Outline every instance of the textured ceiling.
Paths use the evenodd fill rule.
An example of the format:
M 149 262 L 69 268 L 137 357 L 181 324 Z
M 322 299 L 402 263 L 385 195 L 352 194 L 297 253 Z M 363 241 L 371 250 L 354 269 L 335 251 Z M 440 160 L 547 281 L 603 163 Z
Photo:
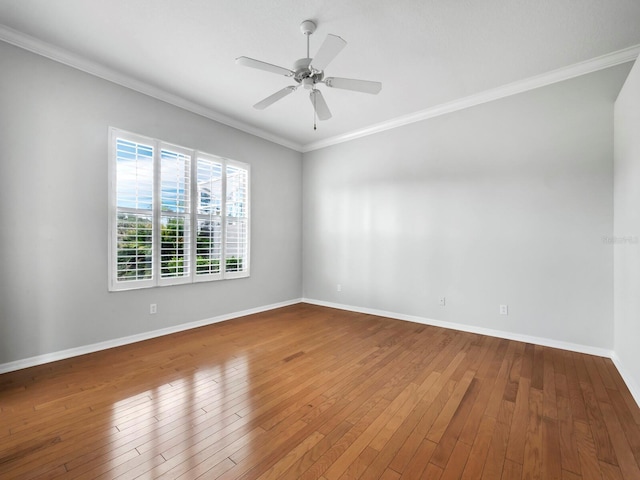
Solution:
M 301 0 L 245 1 L 195 0 L 0 0 L 0 24 L 221 114 L 242 125 L 268 133 L 296 146 L 308 145 L 487 90 L 640 44 L 640 0 L 339 0 L 323 1 Z M 321 87 L 334 117 L 313 129 L 313 111 L 305 90 L 301 89 L 263 111 L 254 110 L 251 105 L 291 83 L 291 79 L 235 65 L 235 57 L 246 56 L 290 68 L 295 60 L 305 56 L 306 44 L 298 25 L 305 19 L 314 19 L 319 27 L 311 39 L 311 57 L 329 32 L 341 36 L 349 44 L 327 68 L 326 75 L 382 81 L 384 87 L 378 96 Z

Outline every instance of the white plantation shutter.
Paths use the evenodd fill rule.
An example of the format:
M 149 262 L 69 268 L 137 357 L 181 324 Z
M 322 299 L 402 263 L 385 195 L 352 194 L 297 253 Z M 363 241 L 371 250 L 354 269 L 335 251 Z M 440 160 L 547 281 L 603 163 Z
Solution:
M 129 133 L 111 129 L 110 156 L 110 254 L 111 262 L 109 286 L 111 290 L 120 290 L 249 276 L 249 169 L 248 165 Z
M 247 169 L 235 164 L 229 163 L 226 169 L 226 217 L 225 261 L 227 277 L 245 276 L 248 271 L 249 252 L 248 245 L 249 235 L 248 212 L 249 206 L 248 189 L 249 173 Z
M 139 286 L 149 286 L 153 284 L 153 207 L 154 173 L 153 166 L 154 148 L 149 143 L 115 137 L 115 152 L 115 197 L 112 201 L 115 216 L 112 240 L 115 244 L 114 253 L 112 257 L 113 283 L 122 285 L 135 283 Z
M 163 147 L 160 151 L 160 245 L 160 284 L 177 283 L 176 280 L 167 282 L 165 279 L 178 279 L 189 280 L 191 267 L 191 235 L 190 214 L 191 210 L 190 177 L 191 157 L 188 153 L 176 151 L 176 147 Z
M 196 247 L 197 255 L 196 280 L 203 280 L 221 278 L 223 274 L 221 267 L 223 244 L 222 246 L 223 232 L 222 222 L 223 164 L 214 157 L 200 154 L 197 160 L 197 212 L 196 216 L 197 226 Z

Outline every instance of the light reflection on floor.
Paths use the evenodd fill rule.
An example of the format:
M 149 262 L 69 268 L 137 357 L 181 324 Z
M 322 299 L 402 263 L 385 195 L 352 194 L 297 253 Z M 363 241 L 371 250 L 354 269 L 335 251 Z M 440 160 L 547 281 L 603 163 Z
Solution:
M 122 464 L 136 457 L 140 459 L 140 473 L 150 478 L 154 478 L 172 469 L 172 473 L 191 471 L 192 474 L 208 456 L 224 446 L 219 440 L 232 433 L 236 436 L 243 436 L 253 428 L 247 418 L 243 418 L 252 411 L 252 400 L 249 394 L 251 369 L 248 356 L 236 356 L 228 361 L 192 371 L 169 382 L 117 401 L 111 406 L 111 428 L 112 434 L 109 445 L 105 445 L 106 462 L 100 470 L 115 475 L 119 474 Z M 128 477 L 134 472 L 127 470 Z M 150 464 L 155 466 L 149 471 Z

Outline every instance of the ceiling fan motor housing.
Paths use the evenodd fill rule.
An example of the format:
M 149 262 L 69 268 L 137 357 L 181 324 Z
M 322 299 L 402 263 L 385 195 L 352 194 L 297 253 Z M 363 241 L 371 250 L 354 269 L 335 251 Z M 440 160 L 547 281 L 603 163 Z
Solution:
M 317 71 L 310 68 L 311 58 L 303 58 L 296 61 L 293 68 L 294 74 L 294 78 L 298 83 L 302 84 L 305 88 L 310 89 L 324 78 L 324 71 Z

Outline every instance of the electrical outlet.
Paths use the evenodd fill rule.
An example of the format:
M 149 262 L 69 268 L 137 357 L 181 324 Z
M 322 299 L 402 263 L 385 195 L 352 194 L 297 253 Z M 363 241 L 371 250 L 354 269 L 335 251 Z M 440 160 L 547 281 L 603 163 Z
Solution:
M 440 296 L 442 297 L 439 297 L 439 305 L 441 306 L 445 306 L 446 304 L 446 298 L 444 296 Z
M 341 284 L 337 284 L 336 289 L 337 292 L 341 292 Z
M 500 305 L 499 310 L 500 314 L 503 315 L 508 315 L 508 305 Z
M 150 304 L 149 309 L 149 313 L 152 314 L 156 314 L 157 312 L 157 304 L 153 303 L 154 304 Z

